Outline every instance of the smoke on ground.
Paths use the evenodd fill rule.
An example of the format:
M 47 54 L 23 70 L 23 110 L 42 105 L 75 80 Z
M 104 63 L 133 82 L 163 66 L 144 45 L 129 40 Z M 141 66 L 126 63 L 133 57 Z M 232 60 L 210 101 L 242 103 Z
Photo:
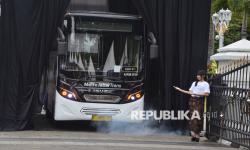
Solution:
M 173 130 L 169 128 L 168 128 L 164 125 L 159 125 L 158 122 L 150 121 L 145 121 L 138 123 L 117 122 L 112 122 L 93 122 L 92 125 L 93 126 L 100 132 L 113 133 L 118 133 L 136 135 L 154 135 L 158 134 L 169 135 L 181 135 L 184 133 L 181 131 L 177 130 Z

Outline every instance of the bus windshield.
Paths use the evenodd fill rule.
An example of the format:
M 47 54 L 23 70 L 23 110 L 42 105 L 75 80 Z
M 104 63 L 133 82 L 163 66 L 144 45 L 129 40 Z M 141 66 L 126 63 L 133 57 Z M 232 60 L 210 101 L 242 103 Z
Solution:
M 86 21 L 76 25 L 72 24 L 71 30 L 67 38 L 67 52 L 64 56 L 60 56 L 59 61 L 60 68 L 61 72 L 60 73 L 67 77 L 71 78 L 75 78 L 92 77 L 96 79 L 97 77 L 102 78 L 102 77 L 119 78 L 125 77 L 129 79 L 134 80 L 139 79 L 143 69 L 142 62 L 142 42 L 144 36 L 132 33 L 132 26 L 124 24 L 112 24 L 97 22 L 92 22 Z

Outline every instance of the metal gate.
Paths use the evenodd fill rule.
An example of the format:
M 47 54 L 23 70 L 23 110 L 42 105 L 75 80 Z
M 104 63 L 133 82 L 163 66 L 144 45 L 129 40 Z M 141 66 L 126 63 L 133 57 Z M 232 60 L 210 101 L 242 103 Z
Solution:
M 221 139 L 224 139 L 233 143 L 239 145 L 246 147 L 250 149 L 250 63 L 247 58 L 243 60 L 236 61 L 220 70 L 218 75 L 209 80 L 211 87 L 211 94 L 208 99 L 208 116 L 207 120 L 208 124 L 207 133 L 208 136 L 214 136 Z

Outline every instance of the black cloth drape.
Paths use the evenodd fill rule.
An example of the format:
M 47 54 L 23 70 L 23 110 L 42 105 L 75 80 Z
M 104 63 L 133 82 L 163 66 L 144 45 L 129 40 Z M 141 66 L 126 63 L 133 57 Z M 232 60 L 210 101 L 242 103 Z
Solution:
M 173 85 L 179 86 L 188 90 L 193 80 L 195 80 L 197 70 L 206 69 L 208 50 L 209 21 L 210 15 L 210 8 L 211 4 L 210 0 L 188 0 L 190 1 L 182 0 L 158 0 L 158 22 L 158 36 L 160 52 L 160 68 L 164 73 L 159 77 L 162 82 L 160 90 L 162 102 L 160 106 L 163 109 L 182 110 L 186 110 L 188 106 L 188 97 L 173 90 Z M 175 127 L 183 128 L 183 124 L 177 122 L 173 122 Z
M 146 75 L 149 80 L 146 80 L 146 93 L 148 93 L 145 100 L 147 109 L 156 109 L 160 110 L 160 104 L 161 100 L 160 95 L 160 76 L 159 71 L 157 66 L 159 66 L 160 62 L 160 60 L 156 58 L 150 60 L 148 55 L 147 62 L 144 63 L 147 65 L 147 70 Z M 156 37 L 158 32 L 157 25 L 157 11 L 158 7 L 156 1 L 148 0 L 132 0 L 132 2 L 141 16 L 143 17 L 144 21 L 147 26 L 147 32 L 150 33 L 150 32 L 154 33 L 155 38 Z M 149 56 L 150 44 L 152 43 L 148 43 L 147 46 L 148 51 L 147 53 Z
M 209 21 L 211 1 L 209 0 L 135 0 L 131 0 L 141 16 L 142 15 L 148 28 L 148 31 L 154 32 L 157 38 L 157 42 L 159 46 L 159 59 L 148 60 L 147 64 L 148 64 L 150 72 L 147 81 L 150 81 L 147 83 L 149 90 L 149 98 L 148 102 L 159 110 L 186 110 L 188 107 L 188 97 L 173 90 L 173 85 L 179 86 L 182 88 L 188 89 L 195 77 L 197 70 L 202 69 L 206 69 L 208 45 Z M 185 129 L 185 124 L 182 123 L 176 122 L 171 122 L 171 125 L 181 129 Z M 116 8 L 114 11 L 119 12 Z M 125 5 L 119 7 L 126 7 Z M 128 10 L 131 8 L 127 7 Z
M 1 70 L 5 70 L 1 74 L 0 99 L 0 103 L 1 111 L 0 109 L 1 118 L 0 119 L 1 123 L 0 125 L 2 130 L 22 130 L 28 128 L 32 125 L 32 116 L 34 107 L 34 102 L 36 102 L 38 98 L 39 85 L 41 78 L 42 71 L 48 59 L 48 54 L 56 40 L 57 28 L 61 23 L 64 14 L 70 0 L 3 0 L 2 33 L 3 38 L 1 46 Z
M 114 12 L 120 13 L 131 14 L 138 14 L 138 12 L 135 6 L 133 5 L 132 0 L 108 0 L 109 10 L 109 11 Z
M 2 18 L 0 15 L 0 50 L 2 50 L 3 49 L 2 44 L 2 37 L 3 33 L 2 26 Z M 0 109 L 2 109 L 1 105 L 2 107 L 2 102 L 1 104 L 2 100 L 1 102 L 2 96 L 0 93 Z M 2 89 L 3 83 L 4 82 L 0 81 L 0 89 Z M 0 79 L 2 79 L 2 77 L 3 71 L 0 71 Z M 0 68 L 2 68 L 2 59 L 0 59 Z M 1 128 L 1 114 L 0 116 L 0 130 Z M 0 1 L 0 6 L 1 4 L 1 0 Z

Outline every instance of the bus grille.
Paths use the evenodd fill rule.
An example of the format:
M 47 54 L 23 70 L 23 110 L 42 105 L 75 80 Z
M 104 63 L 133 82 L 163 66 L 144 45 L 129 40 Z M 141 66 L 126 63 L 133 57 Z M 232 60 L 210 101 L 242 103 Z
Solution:
M 88 94 L 84 94 L 84 98 L 86 101 L 87 102 L 91 102 L 106 103 L 116 103 L 120 102 L 121 98 L 119 96 L 109 95 L 96 95 Z
M 82 108 L 81 111 L 81 113 L 85 113 L 87 115 L 107 115 L 111 116 L 116 115 L 122 112 L 118 109 L 112 108 Z

